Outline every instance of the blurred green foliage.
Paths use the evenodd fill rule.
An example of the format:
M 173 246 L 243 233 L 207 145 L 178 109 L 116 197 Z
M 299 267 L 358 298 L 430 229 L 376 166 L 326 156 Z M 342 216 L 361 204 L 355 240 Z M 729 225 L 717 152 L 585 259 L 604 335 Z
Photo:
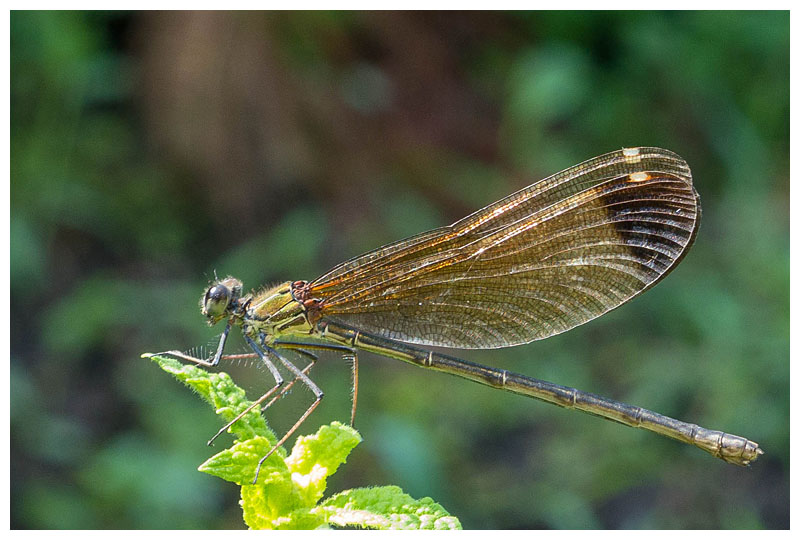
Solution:
M 203 443 L 218 429 L 214 415 L 138 354 L 212 343 L 216 332 L 203 326 L 196 301 L 213 273 L 236 275 L 253 287 L 288 279 L 312 279 L 340 261 L 400 237 L 444 224 L 553 172 L 621 146 L 657 145 L 677 151 L 692 167 L 705 212 L 697 243 L 681 266 L 652 291 L 595 322 L 542 342 L 506 350 L 464 352 L 464 357 L 590 391 L 757 440 L 767 452 L 751 469 L 738 469 L 672 441 L 370 355 L 362 355 L 357 426 L 364 439 L 329 485 L 333 493 L 358 485 L 397 484 L 414 497 L 430 495 L 472 528 L 786 528 L 789 522 L 789 12 L 271 13 L 177 12 L 41 12 L 11 13 L 11 526 L 15 528 L 242 528 L 237 490 L 195 470 L 212 453 Z M 326 358 L 313 369 L 327 396 L 306 429 L 349 417 L 350 369 L 336 357 Z M 269 413 L 276 430 L 288 429 L 312 397 L 300 389 Z M 225 366 L 252 393 L 267 384 L 267 375 L 249 366 Z

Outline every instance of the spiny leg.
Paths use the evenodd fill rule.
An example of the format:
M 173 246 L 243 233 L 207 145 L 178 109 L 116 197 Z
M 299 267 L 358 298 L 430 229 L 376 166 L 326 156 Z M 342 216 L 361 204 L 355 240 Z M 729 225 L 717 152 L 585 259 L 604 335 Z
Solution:
M 172 350 L 154 354 L 153 356 L 160 355 L 169 355 L 179 359 L 191 362 L 206 367 L 215 367 L 219 364 L 221 360 L 236 360 L 248 358 L 258 358 L 259 354 L 253 353 L 229 354 L 222 354 L 231 326 L 230 322 L 222 333 L 215 355 L 209 360 L 204 360 L 178 350 Z
M 315 400 L 297 421 L 266 455 L 261 458 L 258 463 L 253 484 L 256 483 L 263 462 L 267 459 L 284 443 L 315 409 L 321 401 L 324 395 L 320 388 L 306 375 L 274 349 L 268 346 L 264 345 L 264 349 L 280 360 L 283 365 L 288 369 L 308 387 L 315 395 Z
M 273 375 L 276 384 L 257 400 L 252 403 L 232 420 L 222 427 L 207 443 L 210 447 L 213 444 L 214 440 L 224 433 L 234 424 L 238 421 L 254 408 L 261 405 L 267 399 L 276 391 L 283 386 L 284 380 L 280 373 L 274 365 L 250 337 L 245 336 L 245 339 L 255 353 L 264 363 Z
M 351 398 L 352 396 L 352 405 L 350 426 L 354 428 L 354 421 L 357 407 L 358 387 L 358 357 L 356 352 L 354 349 L 352 353 L 348 353 L 342 356 L 347 361 L 351 361 L 353 384 Z
M 262 412 L 265 411 L 279 399 L 285 396 L 299 379 L 297 376 L 294 379 L 281 389 L 279 393 L 270 400 L 267 404 L 262 407 Z M 312 353 L 301 349 L 293 349 L 297 352 L 305 355 L 311 358 L 310 362 L 301 372 L 307 375 L 310 370 L 315 364 L 318 359 L 318 357 Z
M 211 446 L 217 438 L 256 406 L 260 404 L 281 386 L 277 384 L 260 398 L 219 430 L 207 443 Z M 179 351 L 174 350 L 156 354 L 168 354 L 175 357 L 202 365 L 212 367 L 218 364 L 219 360 L 213 361 L 206 361 L 189 355 Z M 263 407 L 262 411 L 264 411 L 276 401 L 285 395 L 299 379 L 295 377 L 288 385 L 284 386 L 276 396 Z M 248 358 L 258 358 L 261 356 L 256 353 L 244 353 L 238 354 L 221 355 L 220 360 L 237 360 Z M 312 353 L 301 349 L 292 349 L 301 354 L 306 356 L 311 359 L 310 363 L 302 370 L 306 375 L 318 359 L 318 357 Z
M 180 351 L 174 350 L 155 353 L 151 356 L 165 355 L 169 355 L 179 359 L 192 362 L 205 367 L 216 367 L 219 363 L 219 359 L 215 364 L 214 360 L 203 360 Z M 239 360 L 249 358 L 258 358 L 258 355 L 254 353 L 240 353 L 238 354 L 224 354 L 220 356 L 220 360 Z
M 359 377 L 358 374 L 358 358 L 356 350 L 343 354 L 342 358 L 351 363 L 351 367 L 353 383 L 351 395 L 351 401 L 352 405 L 350 426 L 354 428 L 354 420 L 357 408 L 358 386 Z M 277 395 L 260 409 L 264 412 L 278 400 L 285 396 L 300 379 L 296 377 L 286 385 L 281 388 Z M 308 351 L 292 346 L 296 344 L 291 343 L 289 348 L 300 354 L 304 355 L 310 358 L 310 363 L 300 371 L 308 376 L 309 371 L 316 363 L 318 356 Z M 259 357 L 254 353 L 246 353 L 244 354 L 223 355 L 222 359 L 227 360 Z M 238 419 L 252 409 L 252 407 L 246 409 Z M 338 346 L 335 350 L 339 350 Z
M 261 351 L 255 343 L 247 336 L 244 337 L 253 349 L 254 353 L 227 355 L 222 354 L 231 326 L 230 320 L 221 336 L 215 355 L 211 360 L 205 360 L 199 359 L 179 351 L 169 351 L 160 354 L 169 354 L 177 358 L 192 362 L 205 367 L 216 367 L 222 358 L 231 359 L 249 358 L 257 355 L 266 365 L 274 377 L 276 384 L 266 393 L 260 398 L 249 406 L 224 426 L 206 443 L 211 446 L 216 439 L 251 410 L 255 407 L 259 405 L 278 389 L 283 385 L 284 381 L 277 369 L 267 357 Z
M 343 359 L 352 361 L 353 387 L 352 398 L 351 421 L 349 425 L 354 426 L 354 420 L 357 407 L 358 385 L 358 359 L 356 349 L 342 345 L 337 344 L 317 343 L 301 342 L 281 341 L 274 344 L 276 345 L 297 350 L 301 347 L 322 350 L 330 350 L 342 352 Z
M 204 360 L 196 358 L 179 351 L 168 351 L 159 354 L 168 354 L 181 359 L 192 362 L 205 367 L 215 367 L 219 364 L 220 360 L 223 356 L 222 353 L 232 324 L 230 320 L 222 334 L 216 351 L 214 357 L 210 360 Z

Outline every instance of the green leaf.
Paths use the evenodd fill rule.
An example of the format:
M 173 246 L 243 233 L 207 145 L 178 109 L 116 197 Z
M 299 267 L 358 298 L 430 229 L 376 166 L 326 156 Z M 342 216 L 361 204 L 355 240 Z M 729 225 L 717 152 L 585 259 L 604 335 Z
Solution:
M 318 506 L 327 486 L 327 480 L 346 460 L 351 451 L 361 442 L 361 437 L 353 428 L 337 422 L 321 427 L 316 434 L 298 437 L 288 458 L 284 448 L 277 448 L 258 469 L 259 462 L 273 449 L 277 439 L 260 413 L 260 408 L 256 405 L 228 430 L 240 439 L 231 447 L 218 453 L 199 466 L 199 470 L 237 484 L 241 486 L 241 505 L 245 523 L 252 529 L 313 529 L 331 526 L 382 529 L 452 529 L 461 527 L 458 520 L 429 498 L 415 500 L 395 486 L 355 489 L 336 494 Z M 252 405 L 241 388 L 237 387 L 226 373 L 210 373 L 193 365 L 185 365 L 167 356 L 145 355 L 203 397 L 227 423 Z
M 241 485 L 252 483 L 256 476 L 256 469 L 261 458 L 266 455 L 274 447 L 265 437 L 257 437 L 252 439 L 237 442 L 230 448 L 222 451 L 210 458 L 197 469 L 201 471 Z M 273 483 L 284 477 L 286 482 L 291 481 L 291 476 L 284 460 L 276 451 L 265 460 L 259 472 L 258 479 L 259 483 Z
M 299 437 L 290 456 L 286 460 L 286 464 L 291 472 L 293 481 L 299 488 L 304 499 L 310 504 L 315 504 L 320 500 L 326 488 L 326 478 L 335 473 L 339 466 L 344 463 L 349 454 L 362 440 L 359 434 L 352 428 L 334 421 L 330 426 L 322 426 L 316 434 L 312 436 Z
M 324 501 L 319 508 L 328 513 L 326 521 L 339 526 L 355 526 L 379 529 L 461 529 L 460 521 L 456 517 L 452 516 L 440 505 L 428 497 L 416 500 L 396 486 L 382 486 L 384 487 L 362 488 L 344 491 Z
M 265 463 L 259 476 L 257 485 L 242 484 L 242 504 L 245 522 L 253 529 L 270 528 L 315 528 L 325 523 L 325 513 L 314 512 L 314 506 L 321 498 L 326 487 L 326 480 L 346 459 L 350 452 L 362 439 L 354 429 L 335 421 L 330 426 L 322 426 L 315 435 L 298 437 L 290 456 L 281 461 L 283 467 L 275 466 L 271 470 L 266 467 L 272 457 Z M 261 456 L 256 456 L 251 464 L 256 463 Z
M 146 354 L 142 357 L 149 358 L 155 362 L 163 369 L 194 390 L 206 401 L 212 405 L 216 411 L 227 423 L 253 404 L 246 399 L 246 392 L 236 385 L 227 373 L 211 373 L 194 365 L 184 364 L 173 358 L 163 356 Z M 242 440 L 250 439 L 258 436 L 265 437 L 274 445 L 277 441 L 277 437 L 268 427 L 258 407 L 254 407 L 228 430 Z
M 243 485 L 241 489 L 241 504 L 244 520 L 250 529 L 313 529 L 326 525 L 325 514 L 312 513 L 313 507 L 291 507 L 299 500 L 294 497 L 294 492 L 285 484 L 268 487 L 259 483 L 259 485 Z

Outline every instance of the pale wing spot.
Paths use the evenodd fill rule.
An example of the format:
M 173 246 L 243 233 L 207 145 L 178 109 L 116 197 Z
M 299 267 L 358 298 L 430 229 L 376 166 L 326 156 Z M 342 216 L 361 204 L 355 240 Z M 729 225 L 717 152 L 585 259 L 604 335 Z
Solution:
M 641 182 L 646 181 L 650 179 L 650 175 L 648 173 L 644 172 L 639 172 L 629 175 L 629 179 L 633 182 Z
M 623 148 L 622 154 L 624 158 L 627 163 L 637 163 L 641 161 L 640 150 L 639 148 Z

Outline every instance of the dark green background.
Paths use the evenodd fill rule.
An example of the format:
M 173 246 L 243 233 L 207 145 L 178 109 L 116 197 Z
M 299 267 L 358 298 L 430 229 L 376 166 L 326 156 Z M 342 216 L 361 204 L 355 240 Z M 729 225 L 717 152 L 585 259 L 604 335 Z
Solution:
M 787 528 L 789 521 L 789 126 L 789 12 L 417 13 L 12 13 L 11 17 L 11 524 L 16 528 L 242 528 L 236 487 L 194 470 L 215 451 L 204 444 L 220 425 L 210 408 L 139 354 L 211 343 L 219 330 L 205 327 L 196 302 L 213 273 L 237 275 L 250 288 L 289 279 L 312 279 L 340 261 L 387 242 L 450 222 L 533 181 L 586 159 L 624 146 L 653 145 L 675 150 L 691 164 L 705 212 L 697 243 L 678 269 L 652 291 L 599 320 L 549 340 L 507 350 L 463 352 L 466 358 L 601 394 L 758 441 L 768 453 L 749 469 L 736 468 L 671 440 L 363 353 L 357 426 L 365 439 L 330 484 L 331 490 L 395 483 L 415 497 L 432 496 L 470 528 Z M 313 371 L 327 398 L 301 431 L 310 434 L 320 423 L 349 418 L 348 368 L 337 357 L 327 355 Z M 277 430 L 285 430 L 312 399 L 308 391 L 298 389 L 268 415 Z M 269 384 L 267 373 L 243 367 L 232 372 L 254 395 Z

